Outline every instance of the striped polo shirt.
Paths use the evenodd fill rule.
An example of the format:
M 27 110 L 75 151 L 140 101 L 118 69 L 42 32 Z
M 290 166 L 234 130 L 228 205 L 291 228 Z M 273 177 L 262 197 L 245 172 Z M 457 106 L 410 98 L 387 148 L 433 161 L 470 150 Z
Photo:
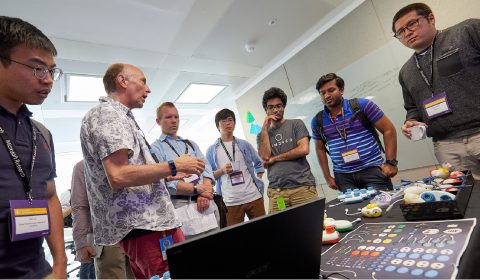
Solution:
M 372 133 L 364 127 L 358 118 L 353 118 L 353 113 L 349 105 L 348 99 L 344 99 L 343 104 L 344 116 L 338 115 L 333 123 L 329 115 L 329 112 L 326 106 L 324 106 L 323 117 L 323 125 L 325 136 L 327 140 L 328 148 L 333 165 L 334 172 L 339 173 L 349 173 L 356 172 L 374 166 L 380 166 L 384 161 L 380 148 Z M 383 112 L 376 104 L 369 100 L 358 98 L 360 107 L 367 119 L 373 124 L 383 116 Z M 353 162 L 345 163 L 341 155 L 342 150 L 354 148 L 356 146 L 361 159 Z M 316 140 L 322 140 L 317 123 L 316 117 L 314 116 L 311 123 L 312 131 L 312 138 Z M 345 143 L 338 131 L 343 132 L 344 126 L 347 137 Z

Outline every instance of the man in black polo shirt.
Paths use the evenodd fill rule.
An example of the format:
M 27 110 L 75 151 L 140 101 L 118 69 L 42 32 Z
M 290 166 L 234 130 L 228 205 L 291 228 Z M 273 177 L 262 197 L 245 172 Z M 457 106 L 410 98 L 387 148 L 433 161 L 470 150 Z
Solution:
M 66 256 L 64 247 L 62 211 L 55 189 L 54 177 L 56 177 L 53 145 L 50 132 L 30 119 L 32 115 L 25 104 L 37 105 L 42 103 L 47 97 L 55 80 L 60 78 L 62 71 L 55 67 L 54 57 L 57 53 L 53 44 L 42 32 L 32 25 L 17 18 L 0 16 L 0 159 L 0 278 L 66 278 Z M 46 260 L 42 244 L 46 237 L 53 259 L 53 269 Z M 15 227 L 9 226 L 9 218 Z

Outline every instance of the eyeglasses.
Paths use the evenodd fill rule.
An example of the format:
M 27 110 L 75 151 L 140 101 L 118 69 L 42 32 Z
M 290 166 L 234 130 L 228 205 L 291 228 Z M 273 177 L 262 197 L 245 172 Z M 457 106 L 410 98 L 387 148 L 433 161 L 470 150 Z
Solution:
M 267 105 L 267 110 L 273 110 L 275 109 L 279 110 L 284 108 L 284 105 L 282 104 L 277 104 L 275 105 Z
M 224 123 L 235 122 L 233 118 L 232 117 L 228 117 L 228 118 L 220 120 L 220 122 L 226 124 Z
M 419 20 L 423 17 L 418 17 L 420 18 L 410 20 L 406 25 L 400 28 L 395 32 L 394 37 L 398 39 L 403 39 L 405 35 L 405 31 L 408 30 L 412 32 L 416 30 L 419 26 Z
M 60 68 L 56 68 L 48 69 L 48 67 L 41 65 L 32 66 L 1 56 L 0 57 L 1 58 L 2 58 L 9 61 L 14 62 L 32 69 L 33 75 L 38 79 L 42 80 L 46 78 L 47 74 L 51 74 L 50 75 L 53 81 L 55 81 L 59 80 L 63 73 L 63 72 Z

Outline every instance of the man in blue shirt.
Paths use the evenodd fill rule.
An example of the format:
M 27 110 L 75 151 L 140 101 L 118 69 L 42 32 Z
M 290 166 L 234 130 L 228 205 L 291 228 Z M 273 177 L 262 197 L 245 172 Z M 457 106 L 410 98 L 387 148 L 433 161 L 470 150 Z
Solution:
M 161 136 L 151 145 L 151 152 L 157 156 L 159 162 L 173 160 L 185 154 L 204 160 L 205 158 L 198 145 L 194 142 L 180 137 L 177 134 L 179 126 L 179 114 L 174 104 L 170 102 L 163 102 L 157 109 L 157 116 L 156 123 L 161 126 L 162 132 Z M 197 175 L 183 174 L 187 177 L 181 180 L 167 180 L 166 185 L 171 197 L 175 208 L 177 209 L 188 204 L 193 200 L 196 200 L 197 206 L 197 210 L 201 213 L 206 211 L 212 206 L 218 223 L 218 209 L 216 205 L 213 201 L 213 186 L 214 178 L 211 166 L 205 161 L 205 169 L 199 178 Z M 187 239 L 195 236 L 199 234 L 190 234 L 183 226 L 182 228 Z
M 38 105 L 43 103 L 52 89 L 53 83 L 61 77 L 62 71 L 56 67 L 54 59 L 57 52 L 52 42 L 38 29 L 29 23 L 17 18 L 0 16 L 0 128 L 2 136 L 0 142 L 0 278 L 41 278 L 48 277 L 66 279 L 66 255 L 64 246 L 62 210 L 55 188 L 55 180 L 56 174 L 52 138 L 47 129 L 42 130 L 30 119 L 32 115 L 25 104 Z M 29 239 L 10 241 L 8 221 L 10 214 L 10 202 L 21 200 L 25 202 L 28 196 L 31 203 L 48 204 L 50 235 L 37 234 Z M 42 245 L 46 237 L 53 259 L 53 269 L 45 259 L 45 254 Z M 27 180 L 21 180 L 22 174 L 27 176 Z M 21 169 L 15 163 L 20 160 Z M 37 228 L 45 226 L 45 224 L 37 224 Z M 16 153 L 17 159 L 12 155 L 12 151 Z
M 228 208 L 227 217 L 227 226 L 233 225 L 244 221 L 246 214 L 249 219 L 251 219 L 265 215 L 265 210 L 263 197 L 264 189 L 264 185 L 261 179 L 264 172 L 262 161 L 251 144 L 244 140 L 233 136 L 236 121 L 234 112 L 228 109 L 222 109 L 215 115 L 215 123 L 220 133 L 220 137 L 207 150 L 207 159 L 209 163 L 214 171 L 213 173 L 216 179 L 216 188 L 218 193 L 222 194 L 224 202 Z
M 321 77 L 317 83 L 316 88 L 319 92 L 325 106 L 321 116 L 323 129 L 319 128 L 316 115 L 312 120 L 311 125 L 316 148 L 316 153 L 323 173 L 330 188 L 344 190 L 348 188 L 364 188 L 371 186 L 380 189 L 391 188 L 392 184 L 390 178 L 396 175 L 398 171 L 396 156 L 397 150 L 396 131 L 393 125 L 376 104 L 366 99 L 358 99 L 360 110 L 369 122 L 382 133 L 385 146 L 386 161 L 382 158 L 381 149 L 372 132 L 363 125 L 358 114 L 354 116 L 349 100 L 343 98 L 345 82 L 342 78 L 333 73 L 330 73 Z M 333 165 L 334 176 L 331 176 L 328 164 L 325 144 L 327 144 Z

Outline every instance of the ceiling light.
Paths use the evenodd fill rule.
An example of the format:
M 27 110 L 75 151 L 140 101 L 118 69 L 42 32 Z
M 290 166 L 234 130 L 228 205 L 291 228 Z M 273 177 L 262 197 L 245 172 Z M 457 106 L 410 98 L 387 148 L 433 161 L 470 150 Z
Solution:
M 366 96 L 365 99 L 369 99 L 370 100 L 374 98 L 376 96 Z
M 175 102 L 178 103 L 196 103 L 207 104 L 221 92 L 227 87 L 225 85 L 203 84 L 199 84 L 191 83 L 182 93 Z
M 255 49 L 254 45 L 249 43 L 247 43 L 246 45 L 245 43 L 245 48 L 246 52 L 251 53 L 253 53 Z

